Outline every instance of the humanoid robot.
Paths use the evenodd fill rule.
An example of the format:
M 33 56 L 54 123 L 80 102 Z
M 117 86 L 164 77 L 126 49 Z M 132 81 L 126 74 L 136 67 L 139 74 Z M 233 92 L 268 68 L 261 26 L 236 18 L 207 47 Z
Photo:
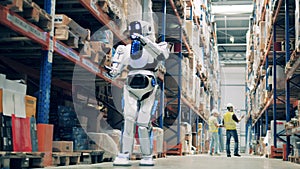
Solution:
M 141 166 L 153 166 L 154 164 L 152 157 L 151 142 L 150 136 L 152 131 L 151 123 L 150 119 L 158 88 L 157 79 L 157 69 L 162 66 L 161 61 L 166 60 L 169 56 L 169 51 L 166 42 L 155 43 L 153 39 L 153 31 L 149 23 L 144 21 L 135 21 L 130 23 L 129 28 L 130 36 L 132 43 L 125 46 L 121 45 L 118 46 L 112 60 L 112 66 L 109 74 L 113 77 L 119 76 L 126 65 L 128 70 L 129 70 L 128 75 L 125 81 L 123 92 L 124 105 L 123 109 L 124 113 L 124 125 L 121 140 L 121 151 L 114 160 L 113 165 L 118 166 L 126 166 L 131 165 L 129 162 L 129 157 L 133 150 L 134 138 L 136 126 L 138 126 L 138 132 L 142 156 L 140 163 Z

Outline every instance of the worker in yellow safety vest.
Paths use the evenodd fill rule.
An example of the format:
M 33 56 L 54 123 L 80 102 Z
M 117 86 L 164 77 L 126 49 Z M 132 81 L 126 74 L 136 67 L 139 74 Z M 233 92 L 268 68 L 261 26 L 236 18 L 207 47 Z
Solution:
M 222 126 L 218 123 L 218 120 L 219 114 L 217 109 L 214 109 L 213 108 L 212 113 L 208 120 L 209 126 L 210 139 L 210 143 L 209 154 L 212 155 L 213 155 L 212 149 L 214 146 L 214 155 L 221 155 L 218 152 L 219 143 L 219 139 L 218 128 Z
M 227 157 L 231 157 L 230 147 L 230 143 L 231 137 L 233 137 L 235 142 L 234 149 L 234 156 L 240 157 L 241 156 L 238 152 L 238 144 L 239 144 L 238 140 L 238 136 L 236 128 L 236 123 L 239 123 L 244 117 L 244 115 L 243 114 L 239 120 L 236 115 L 234 113 L 233 109 L 233 105 L 230 103 L 228 103 L 227 106 L 226 105 L 228 111 L 223 115 L 223 123 L 226 130 L 226 149 Z

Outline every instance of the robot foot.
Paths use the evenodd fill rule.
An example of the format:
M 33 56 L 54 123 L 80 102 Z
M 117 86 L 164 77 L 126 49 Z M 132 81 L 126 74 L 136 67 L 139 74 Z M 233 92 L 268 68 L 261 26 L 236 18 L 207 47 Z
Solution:
M 143 157 L 140 162 L 139 165 L 142 166 L 154 166 L 154 162 L 152 156 L 143 156 Z
M 113 163 L 113 166 L 131 166 L 131 163 L 129 161 L 129 154 L 125 154 L 119 153 L 117 157 L 115 159 Z

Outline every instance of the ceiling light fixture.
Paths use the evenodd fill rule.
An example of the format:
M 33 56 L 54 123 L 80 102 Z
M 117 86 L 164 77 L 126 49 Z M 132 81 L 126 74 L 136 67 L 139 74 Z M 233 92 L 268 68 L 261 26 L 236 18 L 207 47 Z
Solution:
M 232 36 L 230 36 L 230 39 L 229 39 L 231 43 L 234 43 L 234 37 Z

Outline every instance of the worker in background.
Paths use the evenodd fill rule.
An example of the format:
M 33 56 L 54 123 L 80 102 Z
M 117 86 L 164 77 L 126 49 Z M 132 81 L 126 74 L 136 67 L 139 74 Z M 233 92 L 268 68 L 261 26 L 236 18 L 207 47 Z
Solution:
M 214 155 L 221 155 L 218 153 L 219 141 L 218 128 L 222 126 L 218 123 L 218 119 L 219 114 L 217 110 L 218 109 L 214 109 L 213 108 L 212 113 L 208 120 L 209 125 L 210 141 L 210 149 L 209 154 L 213 156 L 212 149 L 214 146 Z
M 239 143 L 238 140 L 238 136 L 236 128 L 236 123 L 238 123 L 244 118 L 244 114 L 239 120 L 237 117 L 234 113 L 233 109 L 233 105 L 230 103 L 228 103 L 227 106 L 226 105 L 228 111 L 224 114 L 223 119 L 223 123 L 226 130 L 226 147 L 227 157 L 231 157 L 230 146 L 230 141 L 231 137 L 233 137 L 235 142 L 234 149 L 234 156 L 240 157 L 241 156 L 238 152 L 238 147 Z

